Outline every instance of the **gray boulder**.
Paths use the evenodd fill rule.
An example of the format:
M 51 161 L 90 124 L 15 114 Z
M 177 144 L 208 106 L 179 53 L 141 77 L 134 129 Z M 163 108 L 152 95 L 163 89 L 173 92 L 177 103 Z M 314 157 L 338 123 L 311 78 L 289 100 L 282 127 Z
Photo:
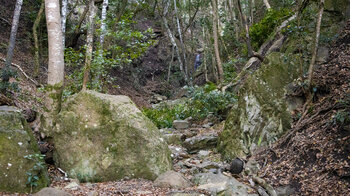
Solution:
M 39 147 L 31 131 L 21 113 L 16 107 L 0 106 L 0 192 L 4 192 L 15 193 L 13 192 L 27 193 L 31 190 L 30 186 L 26 184 L 30 176 L 27 175 L 27 171 L 32 174 L 32 182 L 37 184 L 37 186 L 33 186 L 33 193 L 44 187 L 48 186 L 50 183 L 46 169 L 35 170 L 33 167 L 40 160 L 34 155 L 40 155 Z M 32 160 L 28 159 L 23 156 L 33 155 Z M 33 177 L 39 178 L 37 180 Z
M 159 176 L 154 182 L 154 185 L 158 187 L 167 188 L 186 188 L 191 187 L 191 182 L 186 179 L 183 175 L 174 171 L 167 171 Z
M 56 127 L 53 133 L 53 136 L 56 150 L 54 156 L 57 165 L 67 172 L 70 177 L 78 179 L 83 182 L 85 181 L 96 182 L 116 180 L 124 178 L 136 178 L 155 179 L 157 176 L 171 168 L 171 163 L 170 152 L 167 145 L 156 126 L 147 118 L 143 114 L 129 98 L 125 96 L 118 96 L 103 94 L 91 91 L 85 91 L 73 96 L 63 105 L 62 110 L 58 118 Z

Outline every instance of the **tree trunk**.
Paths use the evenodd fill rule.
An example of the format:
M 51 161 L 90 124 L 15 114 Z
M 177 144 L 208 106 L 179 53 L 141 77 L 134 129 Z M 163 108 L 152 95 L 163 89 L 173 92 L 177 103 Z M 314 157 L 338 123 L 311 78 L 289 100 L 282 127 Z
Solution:
M 64 57 L 62 37 L 62 33 L 60 11 L 60 7 L 59 0 L 45 0 L 45 9 L 47 26 L 48 38 L 49 61 L 48 64 L 48 89 L 45 102 L 46 110 L 46 118 L 41 120 L 45 120 L 42 124 L 43 131 L 48 130 L 50 131 L 55 125 L 55 116 L 60 112 L 61 106 L 61 101 L 64 79 Z
M 309 85 L 310 93 L 312 89 L 312 85 L 313 71 L 316 60 L 318 47 L 319 43 L 320 31 L 322 19 L 324 8 L 324 4 L 325 0 L 321 0 L 320 2 L 319 9 L 318 18 L 316 28 L 315 43 L 313 52 L 311 62 L 309 68 L 309 73 L 308 77 Z
M 182 73 L 184 77 L 186 83 L 188 83 L 188 77 L 184 70 L 184 67 L 179 50 L 174 37 L 169 27 L 166 17 L 168 10 L 170 1 L 167 1 L 167 4 L 165 5 L 162 17 L 163 22 L 164 26 L 166 29 L 170 40 L 173 46 L 174 47 L 175 47 L 176 54 L 180 65 L 180 70 Z
M 65 36 L 66 26 L 67 14 L 68 0 L 62 0 L 62 4 L 61 13 L 62 16 L 61 21 L 62 25 L 61 23 L 62 27 L 62 39 L 63 47 L 65 47 Z
M 85 66 L 84 69 L 84 75 L 82 87 L 82 90 L 86 90 L 87 86 L 86 88 L 89 78 L 89 74 L 91 67 L 92 56 L 93 48 L 93 41 L 94 25 L 95 9 L 94 0 L 90 0 L 89 5 L 89 10 L 88 27 L 86 45 Z
M 105 22 L 107 15 L 107 10 L 108 4 L 108 0 L 103 0 L 102 8 L 101 19 L 101 27 L 100 44 L 100 48 L 103 49 L 104 38 L 106 33 L 106 20 Z
M 212 0 L 213 22 L 213 31 L 214 45 L 214 49 L 216 58 L 217 66 L 218 73 L 219 83 L 222 83 L 224 79 L 223 76 L 223 69 L 220 57 L 219 48 L 218 33 L 217 26 L 218 16 L 216 0 Z
M 176 0 L 174 0 L 174 6 L 175 14 L 176 18 L 177 28 L 179 35 L 180 40 L 181 48 L 183 55 L 183 61 L 185 72 L 188 76 L 188 70 L 187 72 L 188 68 L 187 65 L 186 52 L 183 40 L 182 34 L 181 27 L 178 15 Z
M 175 48 L 173 45 L 172 49 L 172 53 L 171 60 L 169 65 L 168 70 L 167 82 L 169 82 L 170 81 L 171 69 L 173 61 L 175 51 L 174 48 Z
M 67 43 L 67 47 L 72 47 L 76 46 L 79 38 L 81 34 L 80 31 L 81 26 L 89 10 L 89 0 L 87 0 L 86 3 L 86 5 L 84 9 L 83 13 L 80 18 L 79 21 L 74 30 L 74 33 L 69 40 L 68 45 Z
M 42 0 L 41 6 L 36 18 L 35 22 L 34 22 L 32 30 L 33 32 L 34 44 L 34 48 L 35 52 L 34 57 L 35 64 L 34 67 L 34 77 L 37 77 L 39 73 L 40 68 L 40 64 L 39 43 L 38 38 L 37 29 L 40 23 L 42 15 L 44 11 L 45 5 L 45 0 Z
M 248 52 L 248 56 L 250 57 L 254 56 L 254 54 L 251 44 L 249 33 L 249 27 L 246 20 L 246 16 L 242 13 L 242 9 L 241 5 L 240 0 L 237 0 L 237 4 L 239 12 L 241 18 L 242 24 L 245 29 L 246 41 Z
M 271 9 L 271 7 L 268 1 L 269 0 L 263 0 L 264 3 L 267 9 Z
M 6 57 L 6 61 L 5 66 L 6 64 L 6 69 L 11 69 L 11 65 L 14 52 L 15 43 L 16 41 L 16 37 L 18 26 L 21 9 L 23 1 L 24 0 L 17 0 L 16 3 L 13 19 L 12 24 L 11 30 L 10 39 L 9 45 Z

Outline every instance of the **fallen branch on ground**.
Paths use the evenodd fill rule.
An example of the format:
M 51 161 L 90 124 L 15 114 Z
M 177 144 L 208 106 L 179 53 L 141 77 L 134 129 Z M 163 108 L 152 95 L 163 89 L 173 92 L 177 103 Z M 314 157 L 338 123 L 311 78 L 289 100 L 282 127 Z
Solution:
M 261 178 L 256 176 L 252 176 L 253 181 L 260 185 L 261 186 L 267 191 L 270 196 L 277 196 L 277 194 L 273 187 L 267 183 L 264 179 Z
M 41 86 L 38 82 L 28 76 L 20 66 L 14 63 L 11 63 L 11 65 L 17 68 L 26 78 L 32 82 L 37 86 Z M 5 62 L 6 62 L 6 59 L 2 57 L 0 57 L 1 60 Z

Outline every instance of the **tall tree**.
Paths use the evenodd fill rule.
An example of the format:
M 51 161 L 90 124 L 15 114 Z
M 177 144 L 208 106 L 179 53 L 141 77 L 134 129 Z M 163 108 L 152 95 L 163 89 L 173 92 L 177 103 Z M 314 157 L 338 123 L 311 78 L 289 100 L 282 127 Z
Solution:
M 61 105 L 61 101 L 64 79 L 64 57 L 62 37 L 61 19 L 60 12 L 60 7 L 59 0 L 45 0 L 45 9 L 47 26 L 48 38 L 49 61 L 48 64 L 48 83 L 49 89 L 47 93 L 45 104 L 47 111 L 47 117 L 43 126 L 43 130 L 47 128 L 50 130 L 55 124 L 55 117 L 60 111 Z
M 183 61 L 182 63 L 180 52 L 172 32 L 169 26 L 167 21 L 166 16 L 167 15 L 170 3 L 170 1 L 166 1 L 166 3 L 163 9 L 162 19 L 164 27 L 166 28 L 167 32 L 167 33 L 172 44 L 175 49 L 176 54 L 180 65 L 180 70 L 182 73 L 184 77 L 186 83 L 188 83 L 188 77 L 186 73 L 185 74 L 184 66 Z
M 89 5 L 89 9 L 88 26 L 87 36 L 86 45 L 85 65 L 84 68 L 84 75 L 82 87 L 82 90 L 86 90 L 87 83 L 89 79 L 89 74 L 91 67 L 92 56 L 93 50 L 93 43 L 94 25 L 95 11 L 95 7 L 94 0 L 90 0 Z
M 217 5 L 216 0 L 211 0 L 212 4 L 213 20 L 213 29 L 214 47 L 215 55 L 216 59 L 216 63 L 218 72 L 218 78 L 220 83 L 222 83 L 224 78 L 223 77 L 223 69 L 220 56 L 219 49 L 218 32 L 218 16 Z
M 62 19 L 61 17 L 62 29 L 62 34 L 63 38 L 62 36 L 63 47 L 65 47 L 65 36 L 66 26 L 67 14 L 68 0 L 62 0 L 62 6 L 61 11 Z
M 322 19 L 324 8 L 324 6 L 325 0 L 320 0 L 319 10 L 317 22 L 316 27 L 315 42 L 313 51 L 312 56 L 312 57 L 309 68 L 309 73 L 308 77 L 309 85 L 310 91 L 312 87 L 312 82 L 314 66 L 316 61 L 318 47 L 319 43 L 320 31 Z
M 241 1 L 239 0 L 237 0 L 237 5 L 238 9 L 241 19 L 242 24 L 245 29 L 246 43 L 248 51 L 248 56 L 250 57 L 254 56 L 254 54 L 251 44 L 249 33 L 249 27 L 247 23 L 246 17 L 247 16 L 243 14 L 242 10 Z
M 45 4 L 45 0 L 42 0 L 41 6 L 38 13 L 34 23 L 33 26 L 33 30 L 32 28 L 33 33 L 34 43 L 34 51 L 35 49 L 34 60 L 35 63 L 34 68 L 34 77 L 37 77 L 39 73 L 40 65 L 40 60 L 39 47 L 39 43 L 37 31 L 39 25 L 42 17 L 43 11 L 44 13 Z
M 14 14 L 12 24 L 10 38 L 9 45 L 6 58 L 5 69 L 6 72 L 11 72 L 11 67 L 14 50 L 15 45 L 16 37 L 18 26 L 20 15 L 23 0 L 17 0 L 16 2 Z M 3 77 L 3 82 L 7 82 L 9 81 L 9 77 L 5 77 L 4 79 Z
M 106 20 L 107 14 L 108 0 L 103 0 L 102 8 L 101 19 L 101 30 L 100 41 L 100 45 L 101 49 L 103 49 L 103 45 L 104 39 L 106 32 Z

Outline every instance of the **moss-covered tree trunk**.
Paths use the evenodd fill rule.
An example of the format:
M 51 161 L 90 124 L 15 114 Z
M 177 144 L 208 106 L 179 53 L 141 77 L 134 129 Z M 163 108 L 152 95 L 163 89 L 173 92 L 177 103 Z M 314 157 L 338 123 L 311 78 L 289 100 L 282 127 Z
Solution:
M 34 77 L 37 77 L 39 73 L 40 66 L 40 62 L 39 45 L 37 29 L 40 23 L 45 6 L 45 0 L 42 0 L 41 6 L 38 13 L 32 28 L 34 41 L 34 51 L 35 49 L 34 58 L 34 63 L 35 61 L 34 70 Z

